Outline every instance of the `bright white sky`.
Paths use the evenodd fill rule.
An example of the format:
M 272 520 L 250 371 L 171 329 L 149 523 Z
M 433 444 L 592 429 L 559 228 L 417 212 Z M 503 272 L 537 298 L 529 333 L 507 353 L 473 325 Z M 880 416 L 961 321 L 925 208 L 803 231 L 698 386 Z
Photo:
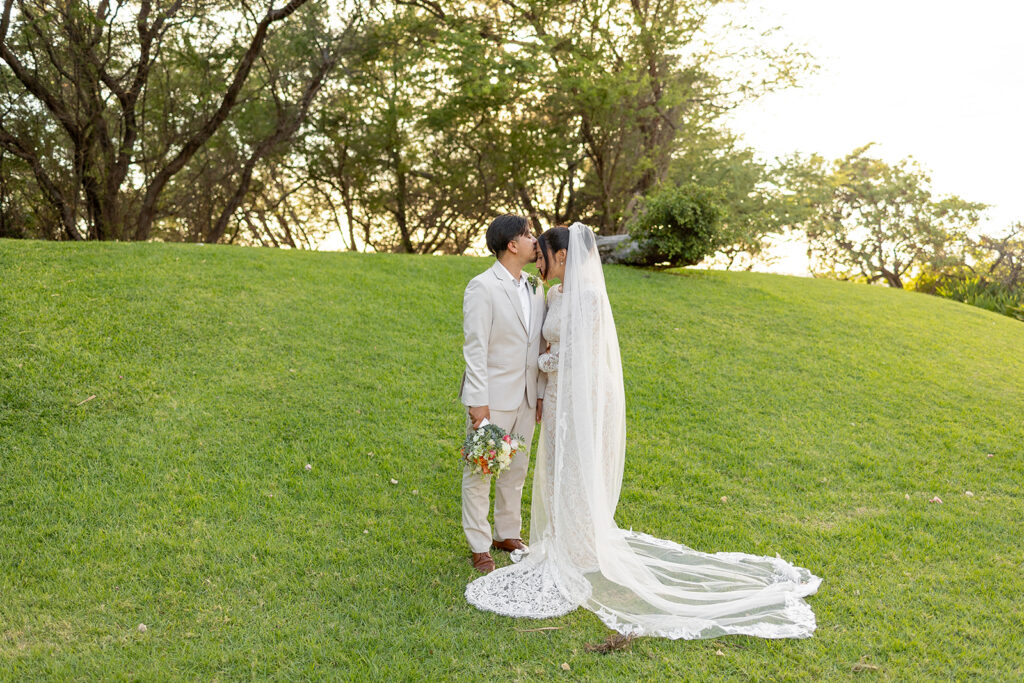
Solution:
M 778 25 L 792 42 L 804 46 L 817 58 L 822 71 L 804 80 L 802 87 L 772 94 L 733 113 L 730 126 L 769 159 L 796 151 L 837 158 L 868 142 L 879 142 L 873 153 L 891 162 L 911 155 L 930 171 L 935 191 L 993 205 L 984 232 L 1001 233 L 1011 222 L 1024 221 L 1024 4 L 1021 0 L 860 0 L 851 3 L 832 0 L 761 0 L 746 6 L 758 26 Z M 788 258 L 778 271 L 798 273 L 801 265 Z

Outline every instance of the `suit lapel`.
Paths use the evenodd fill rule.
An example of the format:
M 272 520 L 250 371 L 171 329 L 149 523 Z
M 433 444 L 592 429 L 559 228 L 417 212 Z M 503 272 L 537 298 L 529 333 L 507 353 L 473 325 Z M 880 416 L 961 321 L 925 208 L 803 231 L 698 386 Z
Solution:
M 518 319 L 523 327 L 524 331 L 528 330 L 527 324 L 522 311 L 522 307 L 517 293 L 511 279 L 510 275 L 500 263 L 496 262 L 492 268 L 495 276 L 504 290 L 508 298 L 510 304 Z

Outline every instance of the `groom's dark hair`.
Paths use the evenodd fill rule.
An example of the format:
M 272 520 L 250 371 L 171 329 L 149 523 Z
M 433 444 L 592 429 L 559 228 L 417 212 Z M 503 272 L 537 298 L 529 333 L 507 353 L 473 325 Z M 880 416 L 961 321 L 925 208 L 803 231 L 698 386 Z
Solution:
M 492 221 L 487 230 L 486 235 L 487 246 L 497 259 L 507 250 L 509 242 L 522 235 L 528 235 L 532 233 L 530 218 L 516 215 L 506 214 L 499 216 Z

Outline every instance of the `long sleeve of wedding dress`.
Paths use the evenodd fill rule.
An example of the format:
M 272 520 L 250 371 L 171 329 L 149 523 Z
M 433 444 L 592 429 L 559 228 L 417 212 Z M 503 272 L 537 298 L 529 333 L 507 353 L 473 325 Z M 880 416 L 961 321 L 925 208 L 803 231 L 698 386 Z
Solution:
M 554 353 L 549 352 L 541 354 L 538 359 L 538 367 L 540 371 L 550 374 L 557 371 L 558 357 L 557 352 Z
M 608 627 L 625 634 L 694 639 L 738 633 L 768 638 L 798 638 L 811 636 L 816 626 L 814 614 L 803 598 L 816 592 L 821 580 L 809 571 L 776 558 L 737 553 L 704 553 L 674 542 L 619 528 L 613 519 L 622 482 L 625 448 L 625 404 L 618 342 L 593 233 L 583 224 L 572 224 L 563 292 L 552 288 L 544 328 L 556 365 L 548 373 L 548 386 L 542 414 L 542 430 L 534 468 L 530 553 L 521 561 L 470 582 L 466 590 L 467 600 L 476 607 L 509 616 L 541 618 L 556 616 L 583 607 L 594 612 Z

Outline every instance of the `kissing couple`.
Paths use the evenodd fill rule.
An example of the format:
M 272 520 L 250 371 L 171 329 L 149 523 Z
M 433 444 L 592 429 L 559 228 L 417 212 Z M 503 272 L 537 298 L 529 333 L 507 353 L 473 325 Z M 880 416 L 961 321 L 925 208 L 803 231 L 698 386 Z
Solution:
M 614 518 L 622 483 L 626 447 L 625 402 L 621 356 L 594 232 L 582 223 L 553 228 L 534 238 L 529 218 L 502 214 L 487 227 L 486 241 L 497 262 L 467 284 L 463 301 L 465 370 L 459 395 L 467 415 L 467 434 L 487 421 L 525 440 L 508 469 L 495 481 L 493 528 L 489 522 L 491 478 L 464 467 L 462 483 L 462 521 L 474 568 L 483 574 L 466 586 L 466 599 L 477 608 L 512 617 L 549 618 L 583 607 L 593 612 L 610 628 L 624 635 L 693 639 L 739 634 L 770 638 L 811 637 L 816 627 L 815 615 L 803 598 L 816 592 L 821 580 L 808 570 L 776 558 L 733 552 L 705 553 L 668 540 L 618 528 Z M 521 498 L 529 463 L 529 450 L 537 423 L 542 424 L 533 475 L 530 547 L 522 541 Z M 496 570 L 491 549 L 512 552 L 514 563 Z M 529 263 L 536 263 L 542 282 L 522 271 Z

